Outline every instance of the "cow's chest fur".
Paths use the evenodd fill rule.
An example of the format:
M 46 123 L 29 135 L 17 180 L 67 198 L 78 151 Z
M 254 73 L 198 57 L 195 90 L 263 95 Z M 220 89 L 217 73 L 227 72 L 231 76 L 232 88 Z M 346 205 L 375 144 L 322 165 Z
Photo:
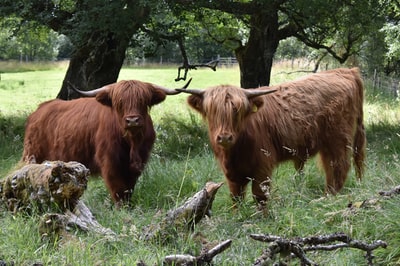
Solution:
M 219 146 L 215 147 L 214 151 L 217 158 L 227 178 L 233 181 L 237 180 L 241 180 L 249 178 L 252 179 L 257 172 L 260 166 L 260 156 L 262 156 L 260 148 L 256 147 L 255 143 L 246 138 L 240 138 L 237 143 L 228 149 L 224 149 Z

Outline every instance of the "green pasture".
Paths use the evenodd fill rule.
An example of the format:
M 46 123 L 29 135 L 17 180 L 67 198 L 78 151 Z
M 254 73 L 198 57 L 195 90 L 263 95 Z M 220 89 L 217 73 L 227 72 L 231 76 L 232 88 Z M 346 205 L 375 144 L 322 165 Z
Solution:
M 190 254 L 197 255 L 200 250 L 199 240 L 191 234 L 183 234 L 165 245 L 143 242 L 140 238 L 143 228 L 155 221 L 203 187 L 207 181 L 225 181 L 210 149 L 206 130 L 200 117 L 189 109 L 185 101 L 187 95 L 168 96 L 166 101 L 151 109 L 157 135 L 157 140 L 150 160 L 134 191 L 133 207 L 116 210 L 100 177 L 90 179 L 88 188 L 82 199 L 103 226 L 110 228 L 119 235 L 116 239 L 72 229 L 70 233 L 58 239 L 41 238 L 38 227 L 41 214 L 10 213 L 0 206 L 0 265 L 6 265 L 117 265 L 136 265 L 140 260 L 150 265 L 160 265 L 164 256 L 172 254 Z M 397 100 L 382 93 L 372 92 L 366 83 L 365 118 L 368 142 L 365 177 L 358 183 L 352 169 L 344 189 L 336 196 L 324 196 L 324 173 L 319 169 L 317 160 L 313 159 L 306 165 L 303 175 L 297 175 L 291 164 L 284 164 L 277 168 L 273 177 L 272 198 L 268 205 L 269 213 L 266 217 L 257 212 L 255 205 L 250 196 L 234 211 L 227 187 L 223 186 L 216 195 L 211 218 L 203 220 L 194 228 L 194 233 L 201 233 L 209 242 L 220 242 L 232 238 L 232 246 L 214 259 L 215 265 L 252 265 L 261 254 L 266 244 L 252 240 L 249 235 L 255 233 L 271 234 L 286 237 L 302 237 L 343 232 L 356 239 L 370 243 L 376 240 L 386 241 L 389 247 L 374 250 L 375 265 L 400 265 L 400 195 L 387 199 L 380 198 L 375 205 L 352 212 L 346 210 L 350 203 L 378 197 L 378 192 L 400 185 L 400 105 Z M 41 70 L 17 72 L 2 69 L 0 84 L 0 179 L 17 167 L 21 155 L 25 119 L 41 102 L 52 99 L 57 95 L 65 73 L 66 65 L 59 65 Z M 178 70 L 174 67 L 123 68 L 118 79 L 138 79 L 173 88 L 182 86 L 184 81 L 174 82 Z M 219 68 L 216 72 L 206 69 L 191 70 L 187 76 L 194 78 L 189 88 L 201 88 L 224 83 L 239 85 L 239 70 L 235 68 Z M 338 249 L 340 250 L 310 253 L 309 258 L 320 265 L 367 265 L 363 252 L 356 249 Z M 305 74 L 282 66 L 275 66 L 272 78 L 273 84 L 292 79 Z M 299 265 L 299 260 L 294 260 L 289 265 Z

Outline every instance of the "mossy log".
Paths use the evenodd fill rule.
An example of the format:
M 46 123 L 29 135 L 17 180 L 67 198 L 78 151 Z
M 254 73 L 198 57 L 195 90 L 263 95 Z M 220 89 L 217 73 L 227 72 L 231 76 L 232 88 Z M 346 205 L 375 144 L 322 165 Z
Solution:
M 61 211 L 69 210 L 73 210 L 79 199 L 83 194 L 87 186 L 89 171 L 83 164 L 76 162 L 47 161 L 40 164 L 27 164 L 0 181 L 0 201 L 6 205 L 7 209 L 13 212 L 24 210 L 29 210 L 33 208 L 37 208 L 41 211 L 46 211 L 58 209 Z

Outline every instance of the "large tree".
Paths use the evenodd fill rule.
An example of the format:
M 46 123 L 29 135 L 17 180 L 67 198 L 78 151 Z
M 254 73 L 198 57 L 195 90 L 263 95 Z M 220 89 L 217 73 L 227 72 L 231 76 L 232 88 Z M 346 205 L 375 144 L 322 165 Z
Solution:
M 382 24 L 381 14 L 382 6 L 377 0 L 364 0 L 352 1 L 334 0 L 330 1 L 322 0 L 258 0 L 240 1 L 220 0 L 216 1 L 202 0 L 169 0 L 169 2 L 191 12 L 199 13 L 203 9 L 218 11 L 228 13 L 241 20 L 247 27 L 249 32 L 246 38 L 236 40 L 238 45 L 234 50 L 240 66 L 241 76 L 241 87 L 248 88 L 269 85 L 272 65 L 274 56 L 280 41 L 289 37 L 295 37 L 312 48 L 325 50 L 341 63 L 345 62 L 348 58 L 357 52 L 369 31 L 378 29 Z M 229 36 L 225 35 L 226 41 L 230 41 L 237 36 Z M 224 41 L 218 33 L 214 33 L 217 40 Z M 197 16 L 201 19 L 211 21 L 208 16 Z M 204 23 L 205 26 L 213 27 L 215 25 Z
M 76 97 L 69 88 L 70 84 L 85 89 L 94 89 L 116 81 L 125 57 L 125 52 L 132 36 L 146 21 L 150 12 L 149 1 L 122 0 L 110 1 L 84 0 L 32 0 L 28 1 L 22 0 L 3 0 L 0 9 L 0 14 L 18 16 L 27 21 L 35 21 L 47 26 L 57 32 L 66 35 L 71 41 L 75 48 L 70 60 L 69 66 L 61 89 L 58 98 L 67 99 Z
M 59 97 L 65 99 L 73 97 L 68 89 L 70 84 L 86 89 L 93 89 L 108 83 L 115 82 L 125 57 L 125 52 L 134 33 L 140 30 L 162 43 L 162 39 L 177 41 L 183 47 L 188 27 L 193 33 L 199 24 L 211 38 L 224 43 L 229 42 L 234 50 L 240 66 L 241 78 L 241 87 L 248 88 L 269 85 L 272 65 L 275 52 L 281 40 L 294 36 L 310 47 L 325 50 L 341 62 L 345 62 L 348 57 L 356 53 L 365 35 L 379 24 L 381 6 L 378 0 L 330 0 L 245 0 L 241 1 L 221 0 L 167 0 L 163 1 L 127 0 L 101 1 L 93 0 L 3 0 L 0 10 L 0 14 L 18 16 L 25 20 L 34 20 L 68 37 L 75 46 Z M 160 19 L 163 23 L 155 23 Z

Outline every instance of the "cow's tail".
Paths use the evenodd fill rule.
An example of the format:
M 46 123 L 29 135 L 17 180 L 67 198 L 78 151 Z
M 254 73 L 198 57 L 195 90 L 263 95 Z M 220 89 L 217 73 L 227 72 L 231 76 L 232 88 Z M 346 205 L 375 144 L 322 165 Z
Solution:
M 360 73 L 358 68 L 353 68 L 352 70 L 355 78 L 356 86 L 356 93 L 354 96 L 359 98 L 355 100 L 357 110 L 356 129 L 354 137 L 353 148 L 353 157 L 356 174 L 357 179 L 361 180 L 364 170 L 364 166 L 366 143 L 366 137 L 365 128 L 363 122 L 363 111 L 364 93 L 364 89 L 363 82 L 361 78 Z

